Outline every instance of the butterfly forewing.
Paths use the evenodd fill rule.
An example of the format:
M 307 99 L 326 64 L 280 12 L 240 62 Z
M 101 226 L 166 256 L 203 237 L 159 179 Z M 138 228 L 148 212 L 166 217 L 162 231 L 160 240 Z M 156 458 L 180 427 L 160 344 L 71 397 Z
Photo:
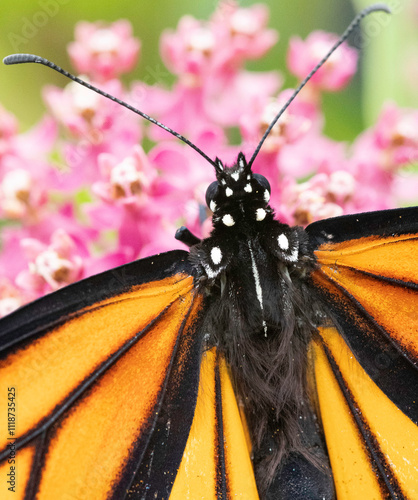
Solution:
M 112 286 L 113 293 L 97 284 L 107 285 L 115 273 L 111 271 L 69 287 L 62 298 L 60 291 L 51 312 L 48 306 L 55 297 L 49 296 L 32 304 L 6 321 L 3 333 L 8 345 L 4 349 L 0 377 L 2 389 L 15 386 L 19 405 L 19 419 L 14 441 L 19 461 L 20 486 L 29 498 L 37 494 L 42 498 L 59 498 L 76 491 L 79 498 L 123 498 L 120 493 L 130 488 L 140 463 L 145 468 L 144 460 L 149 460 L 149 450 L 161 432 L 171 428 L 172 434 L 165 448 L 164 479 L 153 481 L 153 486 L 165 491 L 171 489 L 182 455 L 193 416 L 198 384 L 203 335 L 198 326 L 202 307 L 202 298 L 194 288 L 189 265 L 182 259 L 184 252 L 174 252 L 134 263 L 117 270 L 130 278 Z M 95 291 L 89 298 L 91 305 L 77 310 L 81 292 L 86 289 Z M 9 450 L 5 441 L 2 448 L 3 470 L 5 475 Z M 23 343 L 9 342 L 12 333 L 23 338 Z M 33 317 L 34 332 L 25 319 Z M 66 304 L 63 310 L 56 306 L 61 301 Z M 7 406 L 2 408 L 3 416 L 7 419 Z M 136 272 L 137 284 L 131 285 Z M 39 325 L 46 316 L 46 326 Z M 148 461 L 149 472 L 154 471 Z

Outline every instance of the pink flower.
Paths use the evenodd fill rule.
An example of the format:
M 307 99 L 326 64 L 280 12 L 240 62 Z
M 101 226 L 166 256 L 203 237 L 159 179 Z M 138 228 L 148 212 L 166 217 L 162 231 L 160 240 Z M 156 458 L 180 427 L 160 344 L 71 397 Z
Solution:
M 140 108 L 153 116 L 157 116 L 159 120 L 177 132 L 185 136 L 208 154 L 211 154 L 212 150 L 205 150 L 205 144 L 202 139 L 209 134 L 218 137 L 221 142 L 225 142 L 225 132 L 222 127 L 237 126 L 242 116 L 249 114 L 254 100 L 265 99 L 277 91 L 280 81 L 278 75 L 272 72 L 258 73 L 242 71 L 236 74 L 229 75 L 229 80 L 224 80 L 220 74 L 218 79 L 210 78 L 203 81 L 200 87 L 192 87 L 179 83 L 170 91 L 156 87 L 146 89 L 146 99 L 138 104 Z M 153 125 L 150 129 L 150 136 L 154 141 L 165 140 L 173 140 L 173 136 Z M 213 151 L 214 156 L 219 155 L 219 151 Z M 143 87 L 138 88 L 141 94 Z M 133 94 L 137 93 L 134 87 Z
M 210 28 L 205 23 L 190 16 L 183 16 L 178 23 L 177 31 L 167 30 L 161 35 L 160 48 L 161 56 L 165 64 L 173 73 L 183 77 L 186 84 L 192 87 L 202 85 L 202 80 L 209 73 L 212 68 L 213 64 L 212 60 L 215 54 L 216 44 L 216 39 L 214 34 Z
M 105 154 L 100 155 L 98 161 L 104 179 L 93 185 L 93 192 L 102 199 L 103 204 L 95 204 L 87 209 L 89 215 L 99 229 L 117 229 L 119 249 L 131 251 L 135 257 L 146 247 L 151 247 L 152 242 L 167 240 L 167 228 L 171 225 L 170 220 L 174 219 L 173 208 L 178 216 L 180 210 L 171 203 L 168 194 L 170 190 L 163 186 L 154 166 L 153 167 L 141 147 L 136 146 L 133 150 L 131 155 L 119 160 L 111 155 Z M 175 229 L 170 234 L 174 240 Z
M 85 184 L 90 184 L 99 178 L 99 172 L 97 168 L 97 158 L 99 154 L 106 152 L 118 155 L 124 154 L 127 148 L 133 147 L 140 138 L 140 129 L 138 116 L 115 103 L 73 82 L 62 89 L 51 87 L 47 87 L 44 93 L 44 97 L 54 117 L 66 127 L 76 141 L 63 144 L 65 162 L 64 171 L 70 169 L 70 175 L 65 182 L 73 188 Z M 121 83 L 115 79 L 100 86 L 108 93 L 120 98 L 124 97 Z
M 161 38 L 161 54 L 165 63 L 170 70 L 184 79 L 183 83 L 189 86 L 201 86 L 204 79 L 216 77 L 221 74 L 239 71 L 246 60 L 260 58 L 277 42 L 278 36 L 274 30 L 268 30 L 266 26 L 268 19 L 268 8 L 263 5 L 255 5 L 249 8 L 239 8 L 234 2 L 227 5 L 221 3 L 219 9 L 214 15 L 211 23 L 199 21 L 190 16 L 184 16 L 179 22 L 177 31 L 165 31 Z
M 180 20 L 177 31 L 166 31 L 161 38 L 161 55 L 168 68 L 179 77 L 179 81 L 162 114 L 158 113 L 158 108 L 148 108 L 150 112 L 156 111 L 161 121 L 195 141 L 196 136 L 202 131 L 213 128 L 215 123 L 223 127 L 237 125 L 242 114 L 250 109 L 252 100 L 269 96 L 277 90 L 280 80 L 276 73 L 255 73 L 242 71 L 245 60 L 259 58 L 272 47 L 277 40 L 276 31 L 266 29 L 268 11 L 263 5 L 256 5 L 250 8 L 238 8 L 236 3 L 226 5 L 221 4 L 220 10 L 215 14 L 211 23 L 206 23 L 187 16 Z M 161 98 L 151 90 L 148 100 L 161 102 Z M 167 102 L 167 94 L 161 97 Z
M 204 106 L 207 114 L 212 121 L 224 127 L 237 126 L 245 113 L 248 115 L 254 101 L 265 100 L 276 93 L 281 84 L 281 77 L 275 72 L 258 72 L 241 71 L 238 73 L 225 74 L 216 81 L 208 82 L 205 95 Z
M 382 167 L 386 170 L 392 170 L 404 165 L 407 165 L 418 160 L 418 111 L 398 108 L 395 104 L 387 104 L 383 109 L 379 117 L 373 133 L 376 146 L 384 153 L 384 158 L 382 158 Z
M 8 218 L 24 220 L 28 223 L 34 223 L 40 219 L 39 209 L 47 202 L 47 194 L 45 188 L 37 182 L 37 180 L 29 171 L 22 168 L 16 168 L 7 172 L 3 177 L 0 184 L 0 209 L 3 215 Z
M 132 155 L 126 157 L 120 161 L 115 157 L 109 154 L 103 153 L 98 158 L 98 162 L 102 177 L 106 180 L 96 182 L 92 188 L 93 192 L 107 202 L 128 205 L 143 205 L 148 203 L 148 196 L 152 186 L 156 179 L 157 173 L 151 166 L 146 155 L 140 146 L 136 146 L 133 150 Z
M 140 41 L 132 36 L 132 27 L 129 21 L 124 20 L 120 20 L 109 25 L 99 22 L 94 23 L 80 22 L 76 25 L 75 34 L 75 42 L 69 43 L 68 50 L 72 62 L 77 71 L 101 82 L 114 78 L 133 69 L 136 63 L 140 49 Z
M 351 170 L 359 182 L 357 197 L 363 199 L 363 206 L 367 205 L 367 209 L 382 209 L 392 207 L 397 199 L 414 199 L 411 189 L 416 185 L 414 177 L 409 178 L 408 182 L 403 182 L 394 175 L 402 168 L 418 160 L 418 135 L 416 131 L 418 124 L 418 113 L 414 111 L 401 109 L 390 103 L 383 110 L 375 126 L 360 135 L 354 143 L 353 153 L 350 163 Z
M 301 80 L 305 78 L 308 74 L 327 53 L 333 45 L 338 39 L 337 35 L 320 31 L 314 31 L 303 41 L 298 37 L 293 37 L 290 42 L 287 60 L 290 71 Z M 313 85 L 322 90 L 334 91 L 341 90 L 349 81 L 356 71 L 358 54 L 355 50 L 343 43 L 332 55 L 311 79 L 309 85 Z
M 315 175 L 308 181 L 300 184 L 296 184 L 288 179 L 286 182 L 287 186 L 283 189 L 282 202 L 285 206 L 281 209 L 293 219 L 293 224 L 302 225 L 304 226 L 317 220 L 342 215 L 345 211 L 346 205 L 350 202 L 354 195 L 355 191 L 355 180 L 348 172 L 342 171 L 337 171 L 328 175 L 323 173 Z
M 335 155 L 335 148 L 333 142 L 324 138 L 321 133 L 323 119 L 316 104 L 305 100 L 300 95 L 301 99 L 294 100 L 273 128 L 264 143 L 254 163 L 254 170 L 268 177 L 273 186 L 277 185 L 277 189 L 273 189 L 271 202 L 273 206 L 278 206 L 280 201 L 280 181 L 283 176 L 289 175 L 295 178 L 309 176 L 330 157 L 335 165 L 342 154 Z M 277 98 L 264 103 L 260 102 L 255 104 L 253 112 L 242 117 L 241 124 L 242 135 L 245 140 L 244 149 L 248 157 L 252 155 L 263 135 L 274 118 L 292 94 L 292 90 L 288 89 L 279 94 Z
M 267 28 L 269 16 L 269 11 L 267 6 L 263 4 L 256 4 L 250 7 L 244 8 L 239 7 L 237 3 L 233 2 L 220 2 L 218 8 L 212 17 L 212 29 L 215 34 L 218 41 L 218 45 L 216 53 L 217 66 L 234 70 L 239 69 L 246 60 L 258 59 L 265 55 L 277 42 L 278 38 L 278 34 L 275 30 Z
M 62 287 L 78 280 L 82 277 L 83 269 L 83 260 L 81 256 L 76 253 L 76 246 L 74 241 L 65 231 L 58 229 L 53 234 L 49 245 L 43 244 L 38 240 L 30 238 L 26 238 L 21 241 L 22 248 L 28 260 L 28 270 L 24 270 L 19 273 L 16 279 L 16 282 L 22 289 L 42 294 L 46 291 L 56 290 Z
M 296 99 L 283 114 L 273 128 L 263 145 L 262 151 L 265 153 L 277 152 L 286 145 L 291 144 L 299 140 L 309 132 L 314 126 L 317 130 L 321 124 L 317 107 L 310 102 L 303 101 L 303 95 L 300 99 Z M 288 89 L 281 92 L 276 99 L 271 99 L 260 107 L 260 103 L 255 103 L 257 106 L 252 109 L 250 114 L 241 117 L 241 131 L 244 139 L 257 145 L 272 121 L 282 108 L 292 94 L 293 89 Z
M 146 96 L 146 100 L 141 107 L 147 113 L 158 118 L 158 120 L 168 126 L 173 130 L 185 136 L 195 144 L 202 149 L 204 145 L 201 143 L 200 137 L 209 133 L 219 136 L 224 136 L 224 131 L 213 123 L 206 112 L 204 102 L 205 98 L 203 89 L 185 86 L 179 84 L 171 92 L 157 87 L 148 89 Z M 148 133 L 151 139 L 156 142 L 163 140 L 176 140 L 173 136 L 157 126 L 151 126 Z

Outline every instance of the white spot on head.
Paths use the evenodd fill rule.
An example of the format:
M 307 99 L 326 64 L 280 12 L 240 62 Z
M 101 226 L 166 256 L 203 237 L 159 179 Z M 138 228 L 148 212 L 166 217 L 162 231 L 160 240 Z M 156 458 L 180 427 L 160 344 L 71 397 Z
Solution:
M 266 211 L 262 208 L 260 208 L 256 210 L 256 220 L 259 221 L 263 221 L 266 216 Z
M 270 198 L 270 193 L 268 189 L 267 188 L 264 192 L 264 200 L 267 204 L 269 202 Z
M 221 184 L 223 185 L 227 184 L 226 183 L 225 179 L 221 179 Z
M 220 170 L 224 170 L 224 167 L 221 161 L 219 159 L 217 162 L 217 165 Z
M 233 190 L 231 188 L 227 187 L 225 190 L 225 193 L 227 197 L 229 197 L 233 195 Z
M 240 156 L 239 159 L 238 163 L 241 170 L 244 169 L 245 165 L 245 161 L 243 156 Z
M 247 176 L 247 180 L 251 180 L 251 176 L 249 173 Z
M 215 212 L 215 211 L 217 207 L 216 202 L 212 200 L 211 199 L 210 204 L 209 208 L 213 211 L 211 212 Z
M 281 249 L 285 251 L 289 249 L 289 241 L 285 234 L 280 234 L 277 239 L 278 240 L 278 244 Z
M 240 176 L 238 172 L 235 172 L 231 174 L 231 177 L 236 181 L 238 181 Z
M 244 190 L 245 192 L 250 193 L 252 192 L 252 187 L 250 183 L 249 183 L 245 185 Z
M 217 265 L 221 262 L 222 258 L 222 253 L 219 247 L 213 247 L 211 251 L 211 258 L 214 264 Z
M 234 225 L 235 223 L 234 219 L 233 218 L 230 214 L 225 214 L 222 218 L 222 220 L 223 224 L 230 227 Z

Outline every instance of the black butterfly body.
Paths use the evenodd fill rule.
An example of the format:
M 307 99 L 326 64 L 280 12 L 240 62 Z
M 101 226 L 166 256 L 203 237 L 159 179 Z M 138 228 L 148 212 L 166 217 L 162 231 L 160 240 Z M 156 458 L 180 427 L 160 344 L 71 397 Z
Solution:
M 183 227 L 177 238 L 195 242 L 191 247 L 189 259 L 196 272 L 199 285 L 207 297 L 207 306 L 204 329 L 207 334 L 207 346 L 217 348 L 225 357 L 231 369 L 236 388 L 244 402 L 256 454 L 267 436 L 274 436 L 273 451 L 267 454 L 269 466 L 262 459 L 259 467 L 260 475 L 268 485 L 283 458 L 292 449 L 307 453 L 300 442 L 300 432 L 297 421 L 307 403 L 305 386 L 308 346 L 317 326 L 324 318 L 323 307 L 316 301 L 314 292 L 309 283 L 310 274 L 316 266 L 316 260 L 306 232 L 300 227 L 290 227 L 274 219 L 273 209 L 269 206 L 270 188 L 267 179 L 258 174 L 253 175 L 243 155 L 239 154 L 236 165 L 229 168 L 223 166 L 220 160 L 216 161 L 217 180 L 207 189 L 207 204 L 213 211 L 213 230 L 210 237 L 196 244 L 195 240 L 183 236 L 189 232 Z

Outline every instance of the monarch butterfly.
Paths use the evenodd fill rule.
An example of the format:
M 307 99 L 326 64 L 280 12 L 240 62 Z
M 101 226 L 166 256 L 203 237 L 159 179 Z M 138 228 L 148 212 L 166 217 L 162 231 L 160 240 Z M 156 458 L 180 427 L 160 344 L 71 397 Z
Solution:
M 335 487 L 338 498 L 401 498 L 417 496 L 418 431 L 417 384 L 417 255 L 418 207 L 338 217 L 310 224 L 305 230 L 278 222 L 269 204 L 270 186 L 266 178 L 250 170 L 265 138 L 291 100 L 326 59 L 329 53 L 304 81 L 268 129 L 249 162 L 241 153 L 232 168 L 208 157 L 185 138 L 162 126 L 197 150 L 215 167 L 216 179 L 206 191 L 207 204 L 213 212 L 213 230 L 210 237 L 201 241 L 184 227 L 176 234 L 191 250 L 159 254 L 83 280 L 21 308 L 0 321 L 1 391 L 9 390 L 11 402 L 16 388 L 19 408 L 17 433 L 12 440 L 19 473 L 19 498 L 229 498 L 235 496 L 258 498 L 259 491 L 268 498 L 333 498 Z M 6 58 L 5 63 L 36 62 L 55 68 L 76 81 L 81 81 L 38 56 L 19 55 Z M 385 6 L 373 6 L 359 14 L 333 49 L 341 43 L 364 16 Z M 0 469 L 8 470 L 11 448 L 3 435 Z M 41 368 L 33 377 L 33 364 Z M 386 365 L 376 362 L 383 357 Z

